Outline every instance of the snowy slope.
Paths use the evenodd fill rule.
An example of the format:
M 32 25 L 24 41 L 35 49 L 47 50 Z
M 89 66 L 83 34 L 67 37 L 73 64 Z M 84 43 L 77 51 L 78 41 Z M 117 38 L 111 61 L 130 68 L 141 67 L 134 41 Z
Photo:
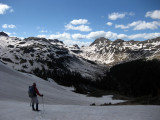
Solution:
M 71 91 L 68 87 L 64 87 L 56 84 L 53 80 L 45 81 L 33 75 L 19 72 L 11 69 L 12 68 L 7 67 L 1 63 L 0 64 L 0 100 L 10 100 L 28 102 L 30 101 L 27 94 L 28 86 L 33 84 L 33 82 L 36 82 L 39 89 L 40 93 L 42 92 L 44 95 L 45 102 L 49 104 L 61 104 L 68 105 L 66 104 L 84 105 L 88 105 L 92 103 L 96 100 L 97 103 L 101 104 L 107 102 L 107 103 L 110 102 L 116 103 L 117 102 L 123 102 L 121 101 L 113 101 L 111 98 L 111 96 L 106 96 L 102 98 L 98 98 L 88 97 L 72 92 Z
M 111 100 L 111 96 L 107 96 L 100 98 L 87 97 L 70 91 L 74 88 L 63 87 L 57 84 L 50 79 L 49 81 L 45 81 L 35 76 L 28 74 L 21 73 L 10 68 L 0 62 L 0 116 L 0 120 L 159 120 L 160 114 L 159 115 L 160 110 L 160 106 L 103 106 L 105 107 L 99 106 L 88 106 L 92 103 L 101 104 L 110 102 L 114 103 L 121 102 L 124 102 L 120 100 Z M 44 94 L 44 109 L 43 107 L 42 100 L 43 99 L 39 98 L 41 112 L 35 112 L 31 110 L 30 104 L 30 100 L 27 94 L 28 86 L 32 84 L 35 81 L 40 92 Z

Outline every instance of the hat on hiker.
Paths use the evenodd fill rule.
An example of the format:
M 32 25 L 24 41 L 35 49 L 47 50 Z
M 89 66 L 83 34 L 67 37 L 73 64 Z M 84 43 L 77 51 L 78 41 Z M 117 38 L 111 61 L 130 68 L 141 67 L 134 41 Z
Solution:
M 33 86 L 36 86 L 36 83 L 34 81 Z

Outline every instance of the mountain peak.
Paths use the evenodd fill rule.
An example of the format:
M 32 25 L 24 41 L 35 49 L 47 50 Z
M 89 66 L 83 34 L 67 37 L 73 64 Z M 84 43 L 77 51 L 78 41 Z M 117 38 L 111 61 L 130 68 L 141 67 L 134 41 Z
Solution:
M 24 40 L 28 41 L 33 40 L 37 41 L 41 40 L 46 41 L 48 40 L 45 38 L 33 37 L 29 37 L 24 39 Z
M 4 36 L 9 37 L 8 34 L 2 31 L 1 33 L 0 31 L 0 36 Z
M 80 49 L 78 45 L 76 44 L 74 44 L 73 47 L 77 49 Z
M 97 39 L 89 46 L 91 46 L 102 43 L 106 43 L 111 42 L 110 40 L 103 37 L 101 37 Z
M 57 39 L 48 39 L 50 42 L 59 43 L 63 44 L 63 42 Z
M 113 42 L 115 43 L 121 43 L 125 41 L 121 39 L 120 39 L 118 39 Z

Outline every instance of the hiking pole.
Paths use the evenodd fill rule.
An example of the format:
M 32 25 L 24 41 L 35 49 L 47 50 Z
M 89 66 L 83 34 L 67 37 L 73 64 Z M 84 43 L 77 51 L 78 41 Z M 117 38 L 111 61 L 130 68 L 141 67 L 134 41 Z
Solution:
M 44 106 L 43 95 L 42 98 L 43 110 L 44 112 Z
M 43 107 L 42 116 L 43 120 L 45 116 L 44 113 L 45 113 L 44 110 L 44 106 L 43 95 L 42 97 L 42 101 Z
M 30 107 L 31 107 L 32 101 L 31 99 L 30 103 Z

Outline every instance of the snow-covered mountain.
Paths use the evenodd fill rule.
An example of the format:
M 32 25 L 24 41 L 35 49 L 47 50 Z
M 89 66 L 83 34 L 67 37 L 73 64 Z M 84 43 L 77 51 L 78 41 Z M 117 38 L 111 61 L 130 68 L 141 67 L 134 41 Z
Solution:
M 88 47 L 83 47 L 78 51 L 75 52 L 77 55 L 89 60 L 97 62 L 103 64 L 111 65 L 111 66 L 118 63 L 126 61 L 129 61 L 142 58 L 148 58 L 152 59 L 155 58 L 160 59 L 160 37 L 157 38 L 144 41 L 136 41 L 132 40 L 130 41 L 126 41 L 119 39 L 112 41 L 108 39 L 102 37 L 102 38 L 97 39 Z
M 54 39 L 56 40 L 47 39 L 43 38 L 31 37 L 25 39 L 21 39 L 16 37 L 10 37 L 6 35 L 0 35 L 0 61 L 1 61 L 9 66 L 14 68 L 14 69 L 26 72 L 33 73 L 38 70 L 42 70 L 44 71 L 40 74 L 46 74 L 46 72 L 59 72 L 67 72 L 67 71 L 80 73 L 83 77 L 86 77 L 91 78 L 94 80 L 99 76 L 103 76 L 105 71 L 106 71 L 106 67 L 97 64 L 88 60 L 75 56 L 70 49 L 66 46 L 61 41 Z
M 47 74 L 47 76 L 53 73 L 55 73 L 75 72 L 81 75 L 86 78 L 91 78 L 92 80 L 96 80 L 104 76 L 107 69 L 107 67 L 114 65 L 118 63 L 130 61 L 137 59 L 143 58 L 154 59 L 152 58 L 160 59 L 160 37 L 144 41 L 136 41 L 132 40 L 130 41 L 126 41 L 119 39 L 112 41 L 108 39 L 104 38 L 100 38 L 95 40 L 90 46 L 86 47 L 82 46 L 81 49 L 78 45 L 74 45 L 69 47 L 63 44 L 63 42 L 56 39 L 49 39 L 33 37 L 22 39 L 15 37 L 10 37 L 1 31 L 0 36 L 0 61 L 17 70 L 32 73 L 38 73 L 44 76 Z

